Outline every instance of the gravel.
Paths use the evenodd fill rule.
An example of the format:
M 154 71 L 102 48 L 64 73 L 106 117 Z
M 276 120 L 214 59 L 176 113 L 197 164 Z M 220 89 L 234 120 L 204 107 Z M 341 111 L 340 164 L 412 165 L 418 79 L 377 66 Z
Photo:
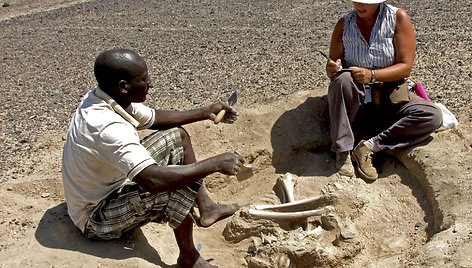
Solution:
M 225 99 L 233 89 L 238 89 L 241 105 L 272 102 L 296 91 L 325 89 L 328 83 L 324 70 L 325 60 L 315 51 L 328 49 L 331 31 L 336 21 L 351 8 L 351 1 L 236 0 L 169 1 L 141 0 L 102 0 L 82 3 L 56 10 L 11 18 L 0 22 L 0 71 L 0 94 L 5 108 L 0 111 L 2 149 L 0 175 L 14 167 L 19 158 L 31 156 L 31 150 L 41 150 L 36 141 L 45 133 L 54 133 L 58 136 L 63 136 L 73 112 L 83 94 L 95 84 L 92 71 L 93 61 L 100 51 L 114 47 L 126 47 L 136 50 L 147 60 L 154 86 L 147 104 L 166 109 L 186 109 Z M 472 13 L 471 1 L 461 2 L 432 0 L 404 1 L 389 1 L 389 3 L 405 9 L 411 15 L 417 34 L 417 58 L 412 75 L 425 84 L 432 100 L 442 102 L 464 122 L 472 119 L 471 105 L 472 49 L 472 22 L 467 15 Z

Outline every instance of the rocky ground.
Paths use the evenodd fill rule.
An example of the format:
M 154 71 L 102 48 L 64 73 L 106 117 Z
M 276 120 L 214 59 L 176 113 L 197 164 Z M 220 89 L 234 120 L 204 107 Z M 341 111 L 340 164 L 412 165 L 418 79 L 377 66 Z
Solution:
M 1 58 L 0 94 L 5 107 L 0 113 L 0 136 L 2 153 L 0 157 L 0 264 L 5 267 L 57 267 L 72 266 L 145 267 L 155 265 L 167 267 L 175 263 L 176 251 L 167 227 L 148 226 L 122 240 L 108 244 L 85 241 L 72 226 L 65 213 L 60 164 L 63 139 L 70 118 L 82 95 L 94 85 L 92 69 L 93 60 L 100 51 L 113 47 L 133 48 L 146 58 L 155 87 L 148 99 L 148 104 L 167 109 L 186 109 L 225 99 L 233 88 L 239 91 L 240 121 L 231 126 L 202 123 L 189 126 L 200 159 L 225 150 L 239 150 L 255 166 L 256 176 L 243 182 L 217 175 L 208 179 L 207 183 L 215 198 L 223 202 L 239 201 L 244 207 L 236 216 L 207 229 L 196 229 L 196 239 L 203 247 L 202 253 L 221 267 L 269 267 L 286 256 L 300 268 L 304 262 L 327 267 L 472 267 L 470 247 L 472 235 L 471 129 L 472 21 L 465 19 L 472 11 L 472 4 L 441 1 L 388 1 L 407 10 L 412 18 L 418 37 L 417 54 L 413 77 L 424 82 L 433 101 L 445 104 L 459 119 L 459 128 L 434 134 L 430 142 L 410 152 L 383 161 L 381 179 L 373 184 L 338 177 L 334 174 L 332 157 L 327 150 L 325 93 L 328 82 L 324 73 L 324 59 L 317 53 L 318 49 L 327 50 L 332 27 L 338 18 L 350 9 L 351 1 L 217 1 L 127 1 L 12 0 L 4 3 L 0 10 Z M 266 225 L 250 220 L 244 224 L 246 210 L 254 204 L 279 202 L 272 188 L 276 180 L 288 171 L 297 177 L 296 199 L 332 193 L 337 198 L 332 213 L 339 227 L 355 227 L 354 242 L 331 244 L 339 236 L 338 229 L 326 230 L 315 239 L 298 239 L 292 230 Z M 222 235 L 224 231 L 245 230 L 242 226 L 251 226 L 263 233 L 277 234 L 267 242 L 256 234 L 248 237 Z M 294 241 L 289 248 L 281 240 Z M 302 247 L 304 254 L 295 254 Z

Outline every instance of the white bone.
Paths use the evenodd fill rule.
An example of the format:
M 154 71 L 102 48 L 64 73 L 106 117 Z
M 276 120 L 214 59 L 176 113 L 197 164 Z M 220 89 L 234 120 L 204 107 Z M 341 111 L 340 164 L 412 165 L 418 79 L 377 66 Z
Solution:
M 249 209 L 248 213 L 253 217 L 262 219 L 273 220 L 287 220 L 294 219 L 305 218 L 313 216 L 321 215 L 331 208 L 327 206 L 320 209 L 309 210 L 305 211 L 291 212 L 278 212 L 262 210 L 253 209 Z
M 295 201 L 289 203 L 270 205 L 264 204 L 260 204 L 253 206 L 258 210 L 271 210 L 275 211 L 279 210 L 288 211 L 296 211 L 313 209 L 313 208 L 317 207 L 319 202 L 324 198 L 320 196 L 317 196 Z
M 289 203 L 295 201 L 294 194 L 294 189 L 295 181 L 291 173 L 286 173 L 284 176 L 277 179 L 277 184 L 281 186 L 284 196 L 282 203 Z

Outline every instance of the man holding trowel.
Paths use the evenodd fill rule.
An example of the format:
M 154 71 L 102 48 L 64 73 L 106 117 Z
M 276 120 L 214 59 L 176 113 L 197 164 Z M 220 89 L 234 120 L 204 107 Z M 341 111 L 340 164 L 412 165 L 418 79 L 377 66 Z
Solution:
M 210 226 L 216 222 L 235 213 L 239 208 L 237 204 L 228 205 L 216 204 L 209 196 L 203 184 L 203 177 L 216 172 L 235 176 L 244 162 L 244 157 L 234 153 L 223 153 L 197 162 L 188 133 L 183 129 L 182 125 L 204 120 L 212 120 L 216 122 L 233 123 L 237 118 L 237 113 L 229 104 L 236 103 L 236 91 L 226 103 L 220 102 L 201 108 L 185 111 L 169 111 L 152 109 L 143 104 L 149 89 L 153 87 L 148 74 L 148 68 L 143 58 L 133 51 L 125 49 L 113 49 L 102 52 L 96 59 L 94 71 L 98 86 L 85 95 L 72 120 L 64 147 L 62 164 L 64 187 L 69 215 L 77 227 L 89 238 L 108 240 L 121 237 L 123 233 L 153 221 L 162 223 L 167 222 L 173 229 L 180 252 L 177 263 L 181 267 L 215 267 L 200 256 L 193 243 L 193 223 L 190 212 L 195 202 L 200 214 L 198 225 L 205 227 Z M 140 141 L 136 131 L 143 129 L 155 129 L 156 131 Z

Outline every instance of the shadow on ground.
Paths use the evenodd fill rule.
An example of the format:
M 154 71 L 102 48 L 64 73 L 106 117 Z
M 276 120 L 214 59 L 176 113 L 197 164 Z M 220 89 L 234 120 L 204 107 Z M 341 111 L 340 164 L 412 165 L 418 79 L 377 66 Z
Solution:
M 271 130 L 271 142 L 273 149 L 272 165 L 275 167 L 277 173 L 284 173 L 289 172 L 297 175 L 312 176 L 329 176 L 333 174 L 334 170 L 326 168 L 326 163 L 330 157 L 330 150 L 328 106 L 325 95 L 320 97 L 309 97 L 301 104 L 294 109 L 289 110 L 282 114 L 274 124 Z
M 45 212 L 38 225 L 35 235 L 38 242 L 42 245 L 49 248 L 62 249 L 80 252 L 102 258 L 121 260 L 135 257 L 143 259 L 160 267 L 176 267 L 164 263 L 161 259 L 157 251 L 151 246 L 141 230 L 137 229 L 131 232 L 121 239 L 109 241 L 99 241 L 86 239 L 76 227 L 68 216 L 66 203 L 62 203 L 49 209 Z

